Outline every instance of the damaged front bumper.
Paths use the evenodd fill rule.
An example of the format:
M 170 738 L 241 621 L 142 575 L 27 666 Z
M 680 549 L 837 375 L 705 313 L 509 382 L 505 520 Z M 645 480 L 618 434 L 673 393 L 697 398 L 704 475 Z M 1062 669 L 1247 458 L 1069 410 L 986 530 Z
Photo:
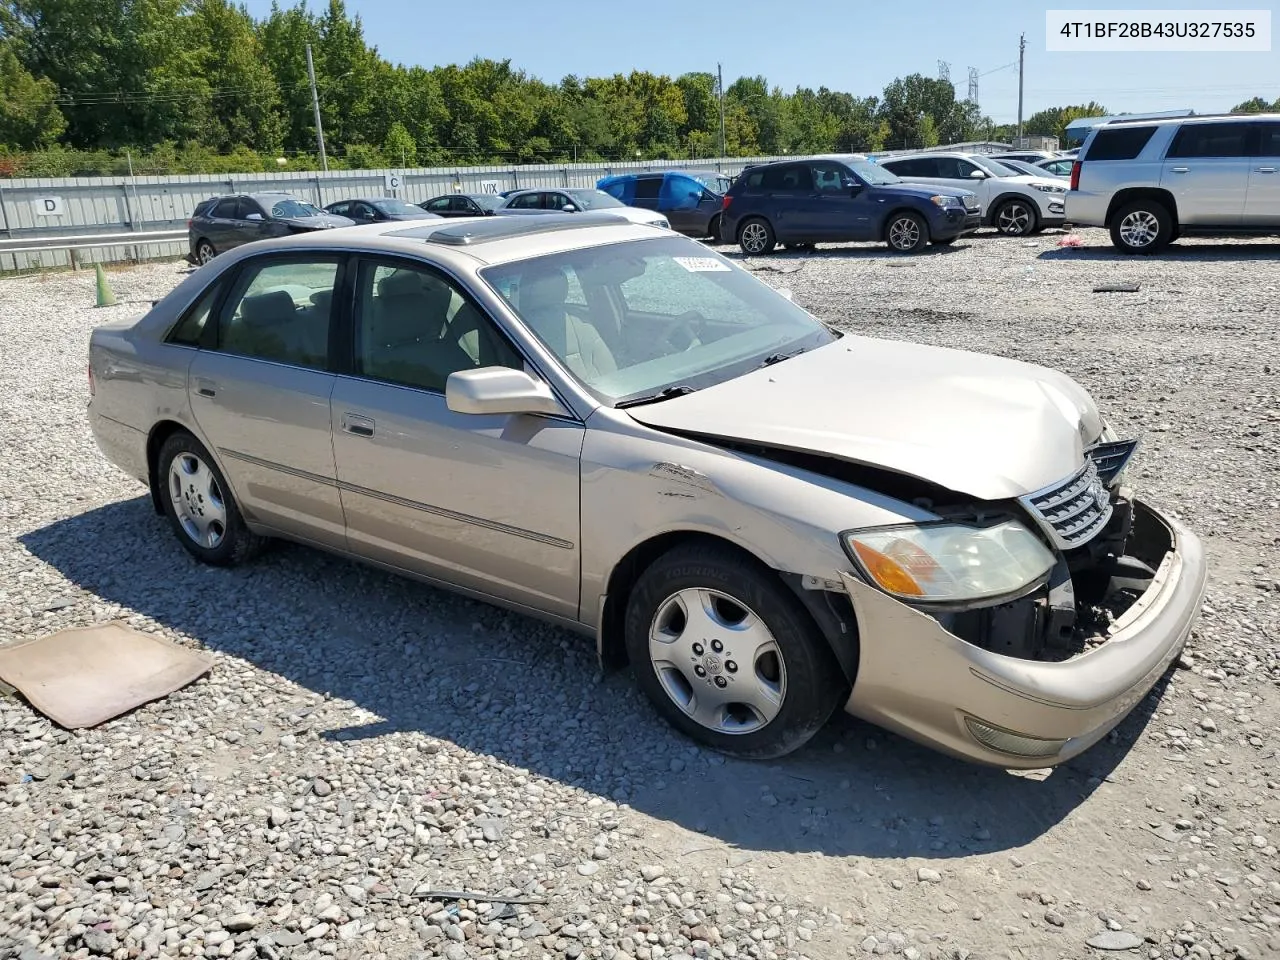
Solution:
M 848 574 L 840 574 L 855 611 L 861 641 L 856 679 L 845 711 L 955 756 L 1008 769 L 1030 769 L 1054 766 L 1082 753 L 1112 730 L 1151 689 L 1182 650 L 1199 610 L 1208 577 L 1202 542 L 1186 528 L 1135 499 L 1135 516 L 1164 554 L 1147 589 L 1109 628 L 1103 644 L 1066 662 L 1043 662 L 995 653 L 970 644 L 944 629 L 939 621 L 896 600 Z

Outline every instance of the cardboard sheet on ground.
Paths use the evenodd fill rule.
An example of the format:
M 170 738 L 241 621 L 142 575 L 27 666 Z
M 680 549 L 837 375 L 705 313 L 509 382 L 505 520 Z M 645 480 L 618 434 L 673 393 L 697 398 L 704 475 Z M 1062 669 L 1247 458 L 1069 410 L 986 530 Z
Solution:
M 164 639 L 133 630 L 119 623 L 109 623 L 70 629 L 19 644 L 0 646 L 0 678 L 19 691 L 36 709 L 64 728 L 77 729 L 95 726 L 147 703 L 167 696 L 205 674 L 213 666 L 210 659 Z

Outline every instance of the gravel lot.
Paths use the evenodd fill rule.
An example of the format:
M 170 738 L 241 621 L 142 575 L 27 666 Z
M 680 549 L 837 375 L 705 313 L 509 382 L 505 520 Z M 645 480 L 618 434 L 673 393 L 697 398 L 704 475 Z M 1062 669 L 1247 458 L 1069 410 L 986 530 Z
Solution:
M 61 732 L 13 697 L 0 697 L 0 957 L 467 958 L 837 957 L 894 954 L 910 958 L 1083 958 L 1114 949 L 1148 957 L 1280 957 L 1280 352 L 1275 349 L 1280 250 L 1274 243 L 1183 241 L 1156 259 L 1116 258 L 1100 231 L 1083 231 L 1084 249 L 1056 249 L 1057 232 L 1022 241 L 981 235 L 907 260 L 870 246 L 779 254 L 753 263 L 815 313 L 873 335 L 961 346 L 1058 366 L 1085 383 L 1119 427 L 1145 437 L 1131 480 L 1205 536 L 1215 565 L 1203 619 L 1180 665 L 1107 742 L 1047 776 L 1019 776 L 962 765 L 843 716 L 801 753 L 776 764 L 739 764 L 694 748 L 659 721 L 623 675 L 598 678 L 590 643 L 531 621 L 298 547 L 282 546 L 247 568 L 224 572 L 194 565 L 142 494 L 99 455 L 84 421 L 86 336 L 95 323 L 141 310 L 178 280 L 186 265 L 154 264 L 111 274 L 120 306 L 94 310 L 91 272 L 0 280 L 0 644 L 113 618 L 213 652 L 213 673 L 176 695 L 91 731 Z M 1138 282 L 1138 293 L 1092 293 L 1096 283 Z

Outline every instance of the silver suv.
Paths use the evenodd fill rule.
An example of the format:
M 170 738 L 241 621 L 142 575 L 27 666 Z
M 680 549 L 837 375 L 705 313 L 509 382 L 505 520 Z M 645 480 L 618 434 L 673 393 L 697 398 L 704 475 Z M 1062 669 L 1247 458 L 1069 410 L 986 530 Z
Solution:
M 1099 126 L 1089 135 L 1072 170 L 1066 206 L 1067 220 L 1077 225 L 1109 228 L 1114 246 L 1124 253 L 1155 253 L 1183 234 L 1280 234 L 1280 113 L 1152 120 L 1118 120 Z

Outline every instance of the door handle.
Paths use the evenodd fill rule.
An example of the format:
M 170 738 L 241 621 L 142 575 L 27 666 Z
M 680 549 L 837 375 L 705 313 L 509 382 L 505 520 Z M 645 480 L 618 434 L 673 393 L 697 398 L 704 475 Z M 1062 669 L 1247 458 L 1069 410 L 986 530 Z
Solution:
M 1272 166 L 1265 166 L 1257 168 L 1257 172 L 1264 173 L 1276 173 L 1276 167 Z
M 196 388 L 199 395 L 204 397 L 211 398 L 216 397 L 216 385 L 211 381 L 202 378 L 196 380 Z
M 375 433 L 375 420 L 350 413 L 344 413 L 342 427 L 344 431 L 357 436 L 372 437 Z
M 1189 168 L 1184 166 L 1172 167 L 1172 172 L 1177 173 L 1185 173 L 1189 171 Z

